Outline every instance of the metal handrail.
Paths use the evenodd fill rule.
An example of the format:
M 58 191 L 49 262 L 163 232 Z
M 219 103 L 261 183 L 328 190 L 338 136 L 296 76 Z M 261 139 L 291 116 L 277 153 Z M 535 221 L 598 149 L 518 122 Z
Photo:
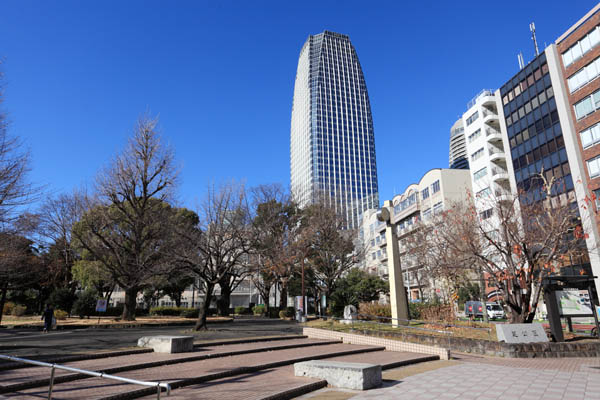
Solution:
M 104 373 L 80 369 L 57 364 L 38 361 L 10 356 L 0 354 L 0 359 L 6 360 L 39 366 L 51 368 L 50 380 L 48 394 L 48 400 L 52 400 L 52 394 L 54 382 L 55 369 L 60 369 L 68 371 L 101 378 L 110 379 L 143 386 L 157 387 L 157 399 L 160 399 L 161 393 L 161 388 L 165 388 L 167 396 L 169 396 L 171 391 L 171 387 L 168 383 L 164 383 L 147 381 L 143 381 L 121 377 Z

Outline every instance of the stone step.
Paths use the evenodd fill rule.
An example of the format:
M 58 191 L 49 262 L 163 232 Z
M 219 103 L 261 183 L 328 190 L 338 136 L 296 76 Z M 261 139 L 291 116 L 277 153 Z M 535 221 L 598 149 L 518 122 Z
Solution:
M 269 351 L 203 360 L 171 365 L 124 372 L 117 375 L 132 379 L 168 382 L 175 388 L 187 386 L 224 378 L 253 373 L 263 370 L 271 369 L 301 361 L 377 351 L 382 351 L 381 347 L 339 344 Z M 54 385 L 53 398 L 60 399 L 88 399 L 135 398 L 156 393 L 154 388 L 142 388 L 138 386 L 96 378 L 89 378 L 71 382 L 62 383 Z M 9 398 L 37 398 L 47 392 L 47 387 L 36 389 L 30 389 L 4 394 Z
M 291 399 L 327 386 L 327 381 L 320 379 L 295 377 L 292 365 L 279 367 L 215 380 L 203 383 L 175 389 L 168 398 L 172 400 L 190 400 L 194 399 L 203 400 L 227 399 L 262 400 L 278 400 Z M 414 353 L 383 351 L 372 352 L 336 357 L 327 358 L 327 360 L 350 362 L 362 362 L 382 365 L 383 370 L 394 368 L 401 366 L 439 359 L 439 357 Z M 150 395 L 142 398 L 149 400 L 157 397 Z
M 325 340 L 301 338 L 285 341 L 277 340 L 273 341 L 237 342 L 230 344 L 220 344 L 214 342 L 209 346 L 197 346 L 193 352 L 187 353 L 169 354 L 151 353 L 131 354 L 115 357 L 80 361 L 62 364 L 70 367 L 112 374 L 117 374 L 126 371 L 207 359 L 259 352 L 313 346 L 321 346 L 340 342 L 336 340 Z M 31 367 L 33 368 L 0 371 L 0 393 L 7 393 L 13 391 L 49 385 L 50 368 L 41 367 Z M 87 378 L 87 376 L 58 369 L 55 372 L 55 384 Z
M 92 353 L 67 355 L 65 356 L 52 356 L 24 357 L 49 363 L 65 364 L 77 361 L 90 360 L 136 354 L 147 353 L 153 352 L 153 349 L 139 348 L 131 348 L 131 349 L 112 351 L 104 351 Z M 223 345 L 253 343 L 279 341 L 286 341 L 298 339 L 306 339 L 306 335 L 282 335 L 277 336 L 267 336 L 235 339 L 194 341 L 194 348 Z M 26 368 L 33 368 L 33 365 L 15 362 L 11 362 L 0 360 L 0 371 L 13 369 Z

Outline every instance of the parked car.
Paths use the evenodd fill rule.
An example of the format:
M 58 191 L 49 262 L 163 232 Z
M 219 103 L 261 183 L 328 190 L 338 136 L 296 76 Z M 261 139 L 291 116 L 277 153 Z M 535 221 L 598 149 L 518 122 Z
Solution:
M 465 304 L 465 316 L 468 318 L 483 318 L 483 303 L 479 301 L 467 301 Z M 505 313 L 502 307 L 497 303 L 486 303 L 487 314 L 489 319 L 496 319 L 505 318 Z

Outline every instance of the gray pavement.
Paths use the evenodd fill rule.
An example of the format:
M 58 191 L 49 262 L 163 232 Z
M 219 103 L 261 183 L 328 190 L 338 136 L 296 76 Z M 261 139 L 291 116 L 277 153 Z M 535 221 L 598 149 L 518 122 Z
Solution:
M 461 364 L 407 377 L 401 381 L 390 383 L 388 387 L 368 391 L 352 397 L 353 400 L 377 399 L 381 400 L 392 399 L 473 399 L 490 400 L 494 399 L 551 400 L 585 400 L 600 399 L 600 375 L 597 370 L 584 370 L 577 372 L 566 372 L 558 370 L 540 370 L 528 368 L 515 368 L 490 364 L 468 363 Z
M 213 324 L 208 324 L 208 331 L 196 332 L 192 331 L 192 326 L 145 327 L 137 328 L 123 328 L 63 330 L 55 331 L 46 334 L 34 329 L 0 329 L 0 354 L 4 354 L 21 357 L 50 358 L 82 353 L 117 350 L 136 346 L 138 339 L 143 336 L 156 335 L 193 335 L 196 340 L 222 340 L 226 339 L 281 335 L 290 335 L 301 334 L 302 327 L 295 322 L 272 319 L 237 319 L 232 322 Z
M 389 371 L 392 377 L 394 373 L 401 377 L 394 380 L 386 380 L 381 388 L 361 392 L 328 388 L 300 397 L 311 400 L 340 399 L 364 400 L 373 399 L 383 400 L 394 399 L 473 399 L 488 400 L 503 399 L 538 400 L 600 400 L 600 360 L 596 358 L 530 359 L 503 359 L 491 357 L 471 357 L 459 354 L 460 361 L 446 361 L 444 366 L 429 371 L 425 365 L 414 368 L 418 371 L 409 372 L 412 366 Z

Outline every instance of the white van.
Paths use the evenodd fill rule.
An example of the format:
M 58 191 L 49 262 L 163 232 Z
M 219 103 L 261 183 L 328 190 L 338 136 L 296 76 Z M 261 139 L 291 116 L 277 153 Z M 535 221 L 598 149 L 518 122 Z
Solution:
M 489 319 L 502 319 L 506 317 L 505 313 L 502 307 L 497 303 L 487 303 L 486 306 Z

